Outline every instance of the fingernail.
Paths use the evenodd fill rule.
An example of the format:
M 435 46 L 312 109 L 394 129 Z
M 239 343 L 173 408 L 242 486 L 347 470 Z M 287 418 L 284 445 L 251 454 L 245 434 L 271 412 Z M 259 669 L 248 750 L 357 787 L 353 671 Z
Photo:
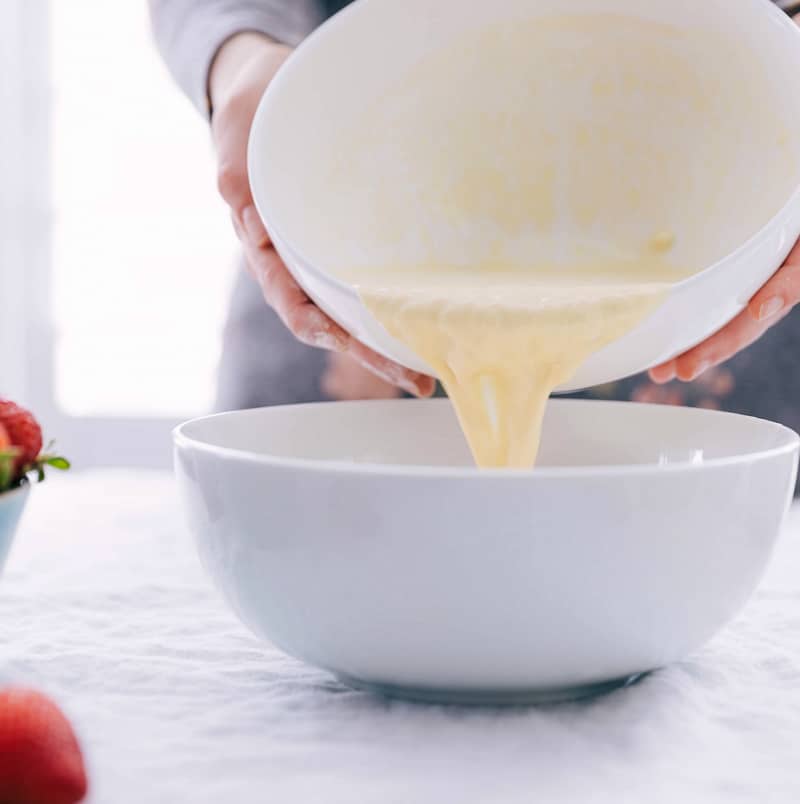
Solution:
M 781 311 L 784 307 L 784 300 L 780 297 L 776 296 L 763 303 L 759 309 L 758 316 L 758 321 L 763 321 L 773 317 Z
M 251 205 L 243 209 L 242 218 L 244 227 L 248 240 L 257 247 L 262 247 L 268 240 L 268 235 L 259 215 L 255 207 Z
M 709 361 L 702 361 L 696 368 L 692 375 L 691 379 L 692 381 L 696 379 L 710 369 L 713 364 Z
M 418 395 L 422 398 L 428 398 L 432 396 L 436 390 L 436 386 L 435 382 L 422 378 L 418 387 Z

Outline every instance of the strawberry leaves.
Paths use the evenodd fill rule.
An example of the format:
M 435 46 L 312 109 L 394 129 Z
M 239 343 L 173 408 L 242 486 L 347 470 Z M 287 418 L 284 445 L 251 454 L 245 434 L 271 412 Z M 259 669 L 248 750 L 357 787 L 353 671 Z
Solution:
M 43 463 L 59 470 L 65 471 L 71 469 L 71 463 L 65 458 L 61 456 L 44 456 Z
M 37 473 L 37 482 L 43 482 L 45 478 L 45 467 L 48 466 L 61 471 L 65 471 L 71 468 L 70 462 L 62 456 L 50 454 L 41 454 L 34 463 L 27 471 L 31 472 L 34 471 Z
M 48 452 L 41 454 L 31 463 L 17 470 L 17 460 L 19 456 L 19 449 L 12 447 L 8 447 L 0 451 L 0 493 L 17 487 L 28 482 L 28 474 L 35 474 L 37 482 L 41 482 L 45 480 L 47 466 L 60 471 L 65 471 L 71 468 L 70 462 L 62 456 Z M 52 446 L 48 445 L 48 451 Z

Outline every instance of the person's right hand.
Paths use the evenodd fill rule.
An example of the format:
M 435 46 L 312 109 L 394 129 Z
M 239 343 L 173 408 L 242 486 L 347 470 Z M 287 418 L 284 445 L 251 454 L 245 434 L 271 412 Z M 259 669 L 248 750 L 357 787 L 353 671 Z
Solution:
M 416 396 L 430 396 L 436 384 L 432 378 L 409 370 L 376 353 L 348 334 L 312 302 L 293 278 L 277 253 L 253 203 L 247 172 L 247 144 L 255 111 L 268 84 L 290 53 L 290 49 L 256 33 L 247 32 L 235 35 L 222 46 L 215 59 L 209 77 L 209 96 L 212 112 L 212 134 L 217 154 L 218 189 L 231 210 L 234 227 L 244 249 L 248 269 L 261 288 L 265 300 L 276 312 L 295 337 L 309 345 L 348 354 L 377 376 Z

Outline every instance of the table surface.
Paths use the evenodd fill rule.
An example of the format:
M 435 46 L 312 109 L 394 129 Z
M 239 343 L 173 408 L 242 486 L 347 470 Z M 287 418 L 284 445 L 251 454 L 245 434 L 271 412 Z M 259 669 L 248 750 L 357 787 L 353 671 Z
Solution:
M 84 746 L 93 787 L 90 801 L 117 804 L 152 802 L 348 802 L 443 802 L 778 802 L 800 801 L 800 509 L 793 509 L 766 580 L 741 616 L 707 647 L 683 663 L 647 677 L 636 686 L 587 702 L 519 710 L 482 710 L 388 702 L 347 688 L 252 637 L 228 610 L 203 573 L 181 517 L 172 478 L 160 473 L 105 471 L 54 478 L 34 491 L 0 586 L 0 681 L 31 684 L 55 696 L 72 720 Z

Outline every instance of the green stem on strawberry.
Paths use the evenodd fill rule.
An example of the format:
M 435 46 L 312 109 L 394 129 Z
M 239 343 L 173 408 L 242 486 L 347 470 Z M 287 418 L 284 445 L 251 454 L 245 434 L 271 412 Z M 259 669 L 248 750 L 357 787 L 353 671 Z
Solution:
M 43 454 L 37 458 L 37 460 L 28 471 L 36 471 L 38 482 L 44 481 L 45 477 L 45 467 L 48 466 L 56 469 L 60 471 L 65 471 L 71 468 L 70 462 L 62 456 L 47 454 Z
M 0 493 L 19 487 L 28 481 L 28 474 L 36 473 L 37 482 L 43 482 L 45 478 L 45 467 L 50 467 L 61 471 L 65 471 L 71 468 L 70 462 L 62 456 L 44 453 L 31 463 L 18 470 L 16 466 L 19 450 L 15 448 L 8 448 L 0 452 Z

